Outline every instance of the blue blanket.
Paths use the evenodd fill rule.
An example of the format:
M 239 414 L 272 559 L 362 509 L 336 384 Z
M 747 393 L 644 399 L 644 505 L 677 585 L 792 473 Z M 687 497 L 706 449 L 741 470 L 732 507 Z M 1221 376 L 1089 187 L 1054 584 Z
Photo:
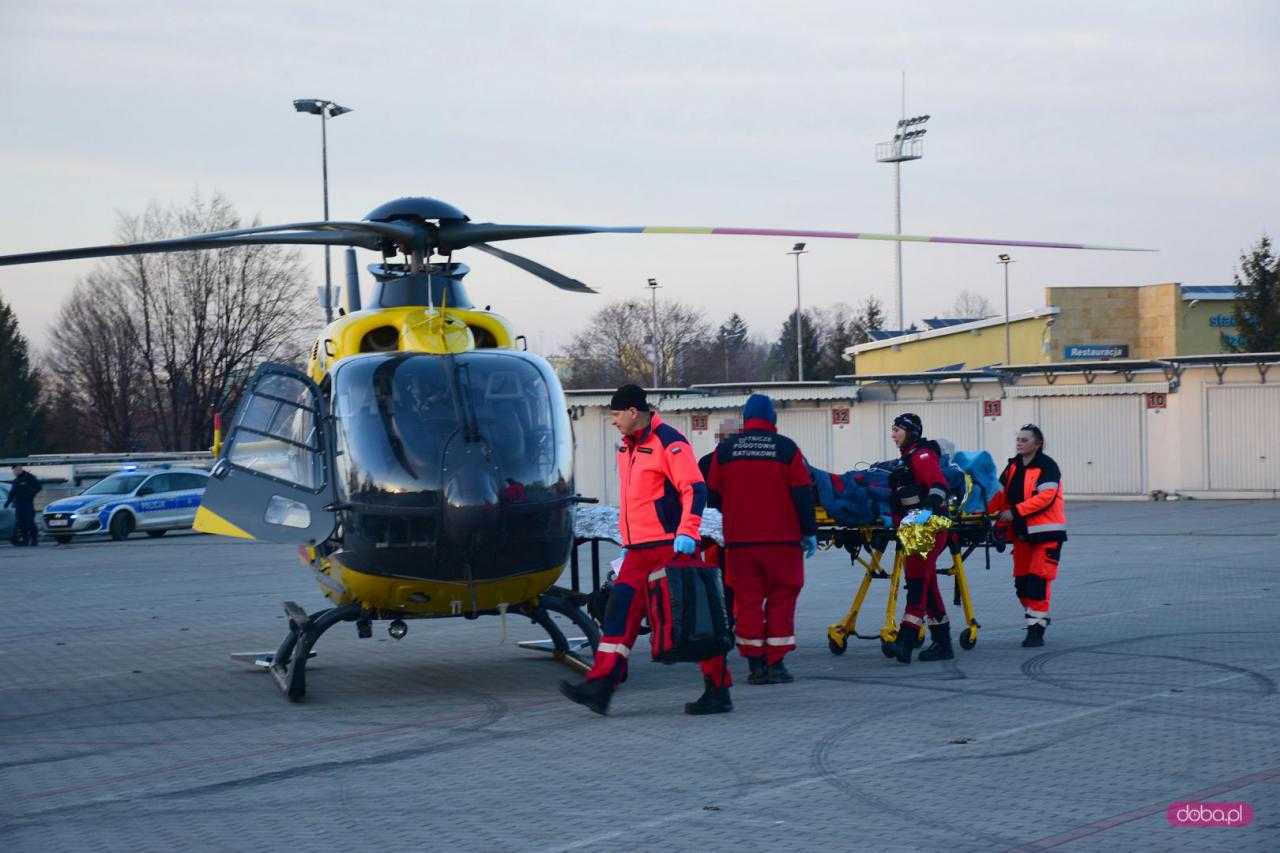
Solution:
M 885 523 L 891 514 L 889 480 L 890 472 L 901 463 L 895 459 L 873 463 L 867 469 L 836 474 L 810 466 L 810 473 L 817 491 L 818 502 L 832 519 L 841 525 L 854 526 Z M 962 511 L 970 513 L 982 512 L 998 488 L 995 464 L 988 451 L 956 452 L 953 458 L 942 456 L 942 471 L 947 480 L 949 495 L 961 503 Z M 966 473 L 973 482 L 973 487 L 966 497 Z

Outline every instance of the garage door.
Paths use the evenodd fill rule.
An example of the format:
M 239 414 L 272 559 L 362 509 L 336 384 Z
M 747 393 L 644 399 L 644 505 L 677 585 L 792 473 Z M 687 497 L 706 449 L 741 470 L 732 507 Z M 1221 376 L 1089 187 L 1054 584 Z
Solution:
M 886 402 L 882 406 L 882 437 L 883 459 L 892 459 L 899 455 L 897 448 L 893 445 L 890 432 L 894 419 L 903 412 L 912 412 L 920 416 L 926 438 L 934 439 L 946 439 L 952 442 L 957 450 L 982 450 L 980 442 L 980 400 L 960 400 L 959 401 L 913 402 L 899 404 Z
M 602 437 L 600 463 L 603 467 L 603 477 L 605 485 L 604 494 L 600 495 L 601 504 L 617 506 L 619 502 L 619 496 L 620 484 L 617 469 L 618 446 L 621 441 L 621 437 L 617 429 L 612 424 L 609 418 L 604 418 L 601 423 Z
M 809 464 L 824 470 L 830 470 L 831 464 L 831 415 L 829 409 L 785 409 L 778 412 L 777 426 L 779 432 L 793 440 L 801 450 Z
M 598 425 L 600 418 L 592 414 L 573 421 L 574 439 L 574 460 L 575 490 L 586 497 L 603 498 L 605 486 L 604 475 L 604 464 L 613 460 L 608 458 L 607 445 L 602 446 L 603 437 Z
M 1272 490 L 1280 486 L 1280 418 L 1280 386 L 1208 386 L 1207 391 L 1207 432 L 1208 488 L 1218 490 Z
M 1131 495 L 1144 493 L 1145 445 L 1143 430 L 1143 398 L 1136 395 L 1091 397 L 1077 396 L 1038 399 L 1038 424 L 1046 436 L 1046 452 L 1060 465 L 1065 495 Z

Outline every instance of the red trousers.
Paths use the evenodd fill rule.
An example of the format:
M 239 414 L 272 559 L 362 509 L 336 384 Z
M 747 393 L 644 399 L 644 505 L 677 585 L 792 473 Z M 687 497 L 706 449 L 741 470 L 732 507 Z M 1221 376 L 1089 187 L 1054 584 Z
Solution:
M 1015 590 L 1025 610 L 1026 625 L 1047 625 L 1051 598 L 1051 582 L 1056 579 L 1063 542 L 1030 543 L 1018 538 L 1013 539 L 1013 557 Z
M 906 557 L 904 571 L 906 579 L 907 599 L 902 623 L 904 627 L 911 625 L 916 631 L 927 619 L 929 625 L 940 625 L 948 622 L 945 604 L 940 592 L 937 578 L 936 561 L 941 552 L 947 547 L 948 534 L 943 531 L 936 534 L 934 546 L 927 555 L 910 555 Z
M 794 619 L 797 600 L 803 584 L 803 552 L 797 545 L 753 545 L 728 548 L 726 571 L 733 589 L 736 644 L 744 657 L 764 657 L 766 664 L 776 664 L 796 646 Z
M 663 567 L 673 559 L 675 551 L 669 546 L 629 549 L 614 584 L 607 603 L 601 639 L 594 656 L 594 663 L 587 676 L 588 680 L 606 679 L 615 688 L 626 679 L 629 656 L 638 636 L 641 620 L 646 617 L 648 597 L 646 593 L 649 574 Z M 726 656 L 699 663 L 703 674 L 710 678 L 716 688 L 731 686 L 732 682 Z

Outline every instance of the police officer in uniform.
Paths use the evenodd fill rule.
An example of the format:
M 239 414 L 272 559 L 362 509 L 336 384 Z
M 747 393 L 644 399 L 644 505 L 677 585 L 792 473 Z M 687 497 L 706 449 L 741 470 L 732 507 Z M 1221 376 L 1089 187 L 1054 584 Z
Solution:
M 37 478 L 29 472 L 25 471 L 21 464 L 14 464 L 11 469 L 14 476 L 10 492 L 5 504 L 5 508 L 11 505 L 15 507 L 16 523 L 15 535 L 18 545 L 26 545 L 34 547 L 38 545 L 38 531 L 35 520 L 34 497 L 41 491 L 42 486 Z

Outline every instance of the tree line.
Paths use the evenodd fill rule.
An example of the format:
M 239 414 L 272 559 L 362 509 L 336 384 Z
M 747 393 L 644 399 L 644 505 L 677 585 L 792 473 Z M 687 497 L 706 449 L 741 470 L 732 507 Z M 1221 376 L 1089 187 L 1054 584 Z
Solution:
M 308 278 L 297 251 L 275 246 L 251 246 L 209 251 L 127 256 L 103 260 L 77 284 L 57 315 L 47 347 L 34 356 L 19 333 L 11 309 L 0 301 L 0 403 L 7 412 L 0 422 L 0 457 L 35 452 L 135 452 L 145 450 L 185 451 L 209 448 L 215 413 L 230 414 L 249 375 L 262 361 L 298 361 L 308 342 Z M 119 243 L 131 243 L 243 227 L 227 198 L 216 194 L 207 199 L 195 196 L 185 205 L 164 209 L 153 206 L 139 216 L 122 216 L 118 230 Z

